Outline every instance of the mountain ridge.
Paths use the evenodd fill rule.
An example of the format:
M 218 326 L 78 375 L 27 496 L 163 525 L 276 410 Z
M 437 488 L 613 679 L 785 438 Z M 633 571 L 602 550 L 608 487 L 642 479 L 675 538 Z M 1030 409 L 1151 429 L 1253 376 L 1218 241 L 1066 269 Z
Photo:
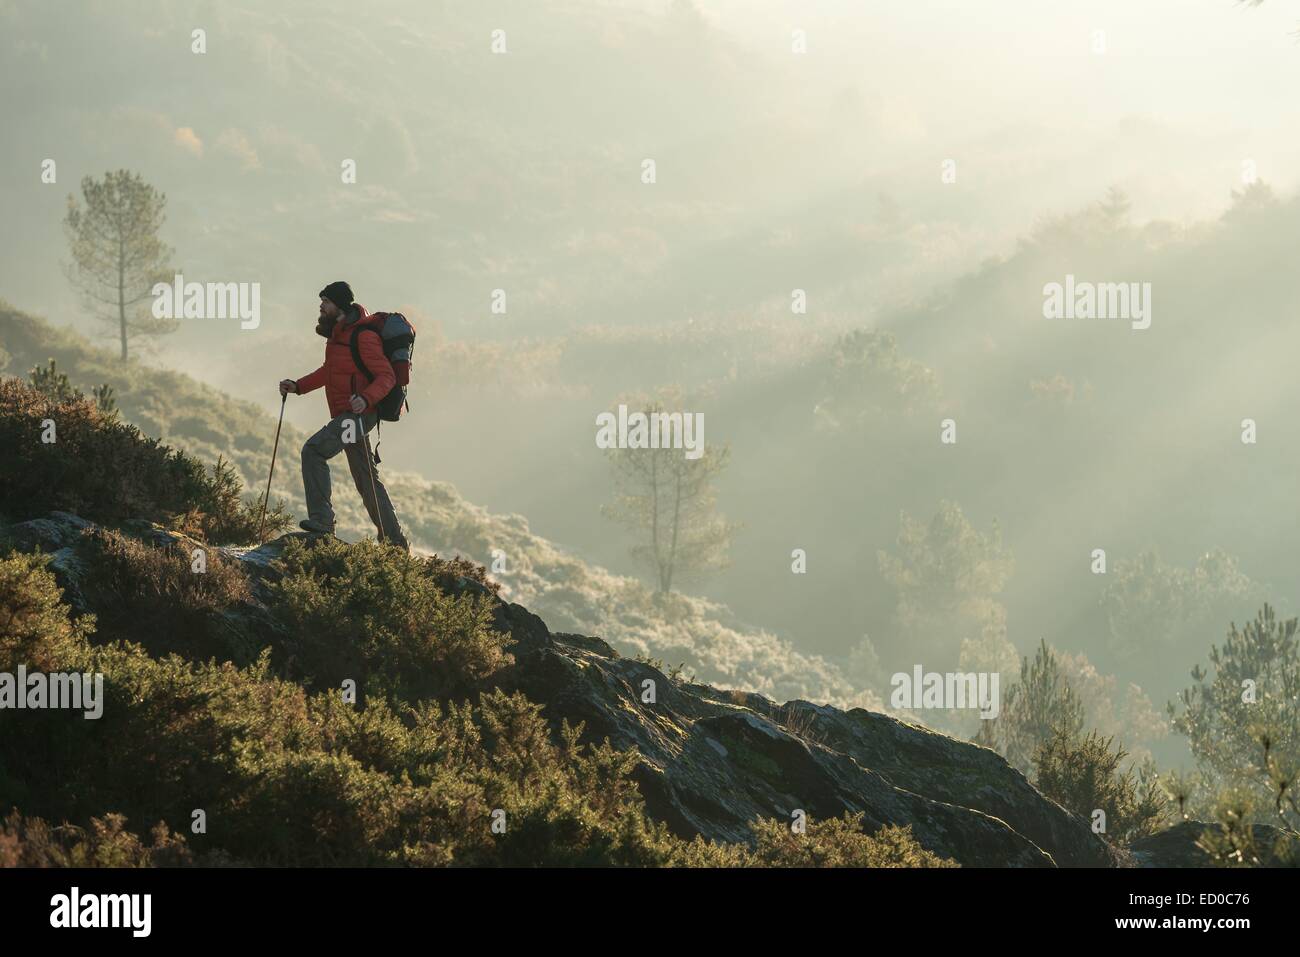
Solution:
M 797 700 L 779 704 L 756 693 L 727 691 L 670 677 L 650 662 L 622 656 L 602 638 L 551 631 L 543 620 L 519 604 L 500 600 L 488 586 L 463 577 L 455 588 L 489 597 L 495 627 L 512 635 L 514 663 L 493 677 L 497 687 L 541 703 L 554 732 L 563 720 L 585 726 L 584 739 L 605 740 L 621 752 L 635 749 L 640 758 L 632 776 L 642 791 L 648 816 L 667 824 L 677 836 L 731 843 L 751 843 L 750 821 L 765 816 L 791 820 L 799 810 L 813 820 L 863 811 L 866 829 L 907 825 L 922 848 L 966 866 L 1132 866 L 1130 857 L 1093 834 L 1084 821 L 1038 793 L 1022 775 L 991 750 L 863 709 L 844 710 Z M 68 512 L 57 512 L 8 527 L 7 533 L 23 550 L 44 552 L 69 601 L 81 614 L 95 613 L 76 543 L 98 526 Z M 289 542 L 311 537 L 294 532 L 257 547 L 218 546 L 215 550 L 239 563 L 253 583 L 253 594 L 245 605 L 224 613 L 269 636 L 277 627 L 266 610 L 266 586 L 278 579 L 277 561 Z M 147 521 L 124 522 L 131 535 L 154 548 L 208 549 L 204 543 Z M 654 689 L 654 702 L 644 703 L 647 689 Z
M 453 484 L 395 470 L 384 477 L 414 546 L 429 552 L 462 554 L 483 565 L 496 547 L 506 553 L 506 571 L 493 574 L 508 593 L 536 608 L 563 631 L 599 631 L 625 649 L 681 662 L 717 683 L 741 685 L 776 696 L 813 698 L 838 703 L 883 707 L 882 700 L 852 683 L 839 664 L 823 656 L 800 653 L 788 638 L 745 622 L 726 605 L 702 597 L 676 595 L 670 615 L 655 606 L 647 590 L 636 580 L 585 561 L 561 545 L 531 531 L 527 518 L 516 513 L 494 513 L 463 498 Z M 247 488 L 261 492 L 270 463 L 274 422 L 264 408 L 232 397 L 185 374 L 155 368 L 134 360 L 124 365 L 74 332 L 0 302 L 0 342 L 9 353 L 0 353 L 0 373 L 23 375 L 51 359 L 83 390 L 103 382 L 113 387 L 123 416 L 148 435 L 212 463 L 222 456 L 236 468 Z M 292 513 L 305 515 L 301 485 L 291 461 L 307 434 L 286 422 L 271 501 L 283 500 Z M 371 526 L 340 465 L 336 502 L 339 535 L 350 538 L 373 534 Z
M 510 586 L 489 580 L 478 563 L 432 558 L 429 566 L 464 570 L 443 585 L 454 601 L 466 596 L 487 602 L 493 625 L 515 645 L 512 660 L 491 675 L 497 692 L 519 693 L 542 707 L 551 735 L 564 739 L 566 725 L 580 724 L 588 745 L 599 741 L 632 759 L 631 774 L 650 818 L 679 837 L 738 845 L 755 841 L 755 821 L 793 821 L 800 811 L 813 823 L 855 814 L 867 833 L 902 827 L 928 855 L 967 866 L 1187 866 L 1199 860 L 1195 842 L 1208 825 L 1188 826 L 1145 843 L 1140 856 L 1110 845 L 1081 818 L 1042 795 L 995 751 L 869 709 L 812 703 L 797 693 L 777 696 L 788 685 L 770 681 L 759 691 L 721 688 L 665 669 L 644 652 L 660 650 L 652 642 L 630 643 L 643 653 L 627 658 L 605 639 L 582 634 L 599 604 L 583 591 L 593 570 L 545 542 L 551 553 L 537 568 L 525 561 Z M 295 653 L 266 591 L 282 582 L 285 552 L 321 541 L 294 532 L 259 546 L 222 545 L 195 537 L 193 528 L 240 527 L 229 515 L 214 525 L 186 513 L 164 525 L 143 514 L 124 516 L 113 489 L 132 491 L 130 502 L 147 502 L 150 493 L 184 512 L 194 494 L 212 510 L 248 512 L 249 503 L 214 494 L 192 471 L 199 464 L 76 399 L 43 406 L 38 392 L 10 379 L 4 427 L 18 454 L 8 469 L 9 479 L 43 495 L 50 482 L 21 471 L 49 469 L 73 482 L 72 496 L 113 514 L 110 521 L 34 504 L 20 492 L 0 507 L 0 535 L 23 554 L 42 554 L 77 619 L 97 614 L 110 624 L 106 636 L 150 641 L 149 625 L 115 607 L 125 570 L 161 575 L 158 596 L 196 587 L 187 558 L 168 575 L 158 563 L 174 562 L 177 548 L 216 556 L 224 604 L 209 601 L 184 620 L 193 633 L 163 635 L 160 652 L 251 666 L 260 649 L 277 649 L 292 662 Z M 415 480 L 436 504 L 426 526 L 448 537 L 481 538 L 485 522 L 448 484 Z M 143 493 L 90 478 L 66 470 L 84 447 L 96 455 L 113 455 L 107 436 L 131 456 L 131 479 L 147 480 Z M 678 597 L 679 650 L 700 633 L 702 600 Z M 548 594 L 548 582 L 560 596 L 556 630 L 517 600 Z M 605 604 L 599 622 L 616 623 L 645 612 L 645 603 L 632 595 Z M 24 447 L 44 415 L 59 418 L 59 445 Z M 59 354 L 84 376 L 84 347 L 75 336 L 61 336 Z M 743 682 L 749 672 L 735 667 L 735 647 L 722 647 L 712 670 Z M 527 538 L 531 535 L 522 516 L 503 516 L 489 527 Z M 0 312 L 0 326 L 42 331 L 39 321 Z M 337 545 L 342 554 L 392 551 L 370 542 Z M 183 477 L 179 491 L 147 471 L 162 467 Z M 107 552 L 119 579 L 99 580 Z M 485 555 L 491 542 L 483 538 L 468 552 Z M 566 574 L 540 573 L 551 564 L 568 567 Z M 148 403 L 157 397 L 147 392 L 131 398 Z M 751 654 L 773 647 L 751 644 Z

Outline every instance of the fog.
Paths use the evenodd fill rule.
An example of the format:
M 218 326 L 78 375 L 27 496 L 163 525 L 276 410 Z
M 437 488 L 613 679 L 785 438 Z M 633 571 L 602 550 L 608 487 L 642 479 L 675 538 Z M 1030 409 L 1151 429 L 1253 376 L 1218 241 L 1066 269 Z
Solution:
M 628 396 L 679 385 L 732 458 L 718 479 L 718 512 L 739 523 L 728 568 L 685 589 L 846 668 L 863 687 L 887 698 L 889 671 L 958 666 L 965 638 L 1031 655 L 1041 639 L 1115 677 L 1117 700 L 1131 682 L 1159 713 L 1229 626 L 1268 602 L 1293 608 L 1295 498 L 1300 436 L 1294 425 L 1295 269 L 1300 7 L 1215 0 L 933 2 L 427 2 L 40 3 L 0 1 L 4 132 L 0 184 L 9 227 L 0 241 L 0 297 L 86 335 L 103 335 L 67 278 L 63 210 L 83 177 L 127 167 L 168 195 L 164 238 L 186 280 L 261 284 L 258 328 L 223 320 L 186 320 L 175 334 L 139 344 L 145 357 L 276 412 L 278 379 L 304 375 L 320 363 L 317 290 L 345 278 L 368 309 L 402 310 L 419 328 L 410 417 L 384 431 L 387 466 L 454 483 L 468 502 L 525 517 L 531 528 L 588 561 L 633 575 L 632 536 L 600 514 L 613 494 L 607 458 L 593 441 L 595 417 Z M 934 618 L 919 621 L 887 569 L 906 515 L 928 525 L 948 501 L 959 509 L 955 551 L 997 528 L 1015 569 L 932 594 Z M 1153 285 L 1150 329 L 1113 319 L 1045 320 L 1042 287 L 1067 278 Z M 843 377 L 843 334 L 892 334 L 898 354 L 864 361 L 861 381 Z M 325 421 L 322 398 L 292 399 L 287 421 L 306 432 Z M 1089 566 L 1098 547 L 1128 576 L 1123 599 Z M 1182 753 L 1153 734 L 1147 743 L 1169 762 Z M 792 549 L 807 551 L 808 574 L 791 574 Z M 1242 443 L 1244 418 L 1259 423 L 1258 443 Z M 956 422 L 956 444 L 941 443 L 942 420 Z M 206 53 L 192 53 L 192 30 L 206 30 Z M 57 182 L 40 181 L 44 160 L 57 161 Z M 806 292 L 807 312 L 791 312 L 792 291 Z M 340 180 L 344 161 L 356 160 L 356 183 Z

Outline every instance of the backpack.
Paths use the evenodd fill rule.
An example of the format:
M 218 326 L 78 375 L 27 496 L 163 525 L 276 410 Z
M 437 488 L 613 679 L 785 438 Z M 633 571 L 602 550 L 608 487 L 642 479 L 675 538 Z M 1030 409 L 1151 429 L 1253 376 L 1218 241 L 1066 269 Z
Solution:
M 390 362 L 396 377 L 396 383 L 391 391 L 376 404 L 380 420 L 398 422 L 404 408 L 409 411 L 407 396 L 414 343 L 416 333 L 411 323 L 401 313 L 372 313 L 371 318 L 382 320 L 358 326 L 352 331 L 350 341 L 351 357 L 357 368 L 373 383 L 375 376 L 364 364 L 358 346 L 358 337 L 365 332 L 371 332 L 381 337 L 384 354 Z

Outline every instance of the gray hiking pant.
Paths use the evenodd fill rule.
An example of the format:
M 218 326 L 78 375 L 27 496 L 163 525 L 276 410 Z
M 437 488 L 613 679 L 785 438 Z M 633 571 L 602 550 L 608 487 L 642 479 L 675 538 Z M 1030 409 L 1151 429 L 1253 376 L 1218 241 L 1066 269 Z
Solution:
M 307 508 L 310 520 L 332 528 L 336 522 L 331 502 L 331 479 L 329 461 L 341 451 L 345 451 L 353 480 L 375 527 L 382 527 L 385 541 L 409 549 L 385 486 L 379 478 L 378 469 L 369 458 L 362 430 L 356 426 L 360 417 L 352 413 L 344 413 L 334 418 L 306 442 L 302 450 L 302 467 Z M 377 413 L 369 412 L 363 418 L 366 434 L 374 428 L 378 420 Z

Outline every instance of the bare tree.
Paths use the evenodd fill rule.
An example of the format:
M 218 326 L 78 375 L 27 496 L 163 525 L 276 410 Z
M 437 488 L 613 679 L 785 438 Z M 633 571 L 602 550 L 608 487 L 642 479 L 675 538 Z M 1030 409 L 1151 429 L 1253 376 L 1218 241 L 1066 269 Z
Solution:
M 608 450 L 616 487 L 616 502 L 601 509 L 605 516 L 630 528 L 644 539 L 631 549 L 632 556 L 655 573 L 658 593 L 670 593 L 675 579 L 694 579 L 729 566 L 727 553 L 738 524 L 729 523 L 714 512 L 716 501 L 712 483 L 729 461 L 729 447 L 705 447 L 699 458 L 688 459 L 680 448 L 616 448 Z M 646 415 L 665 411 L 662 402 L 654 401 L 644 408 Z
M 166 198 L 133 172 L 122 170 L 106 173 L 102 182 L 88 176 L 81 180 L 84 208 L 69 194 L 65 225 L 73 261 L 68 268 L 68 276 L 98 318 L 113 325 L 120 342 L 122 361 L 128 358 L 128 340 L 135 335 L 159 335 L 177 330 L 179 323 L 172 318 L 155 319 L 147 303 L 155 282 L 170 282 L 175 271 L 168 263 L 173 251 L 157 237 L 164 218 Z

